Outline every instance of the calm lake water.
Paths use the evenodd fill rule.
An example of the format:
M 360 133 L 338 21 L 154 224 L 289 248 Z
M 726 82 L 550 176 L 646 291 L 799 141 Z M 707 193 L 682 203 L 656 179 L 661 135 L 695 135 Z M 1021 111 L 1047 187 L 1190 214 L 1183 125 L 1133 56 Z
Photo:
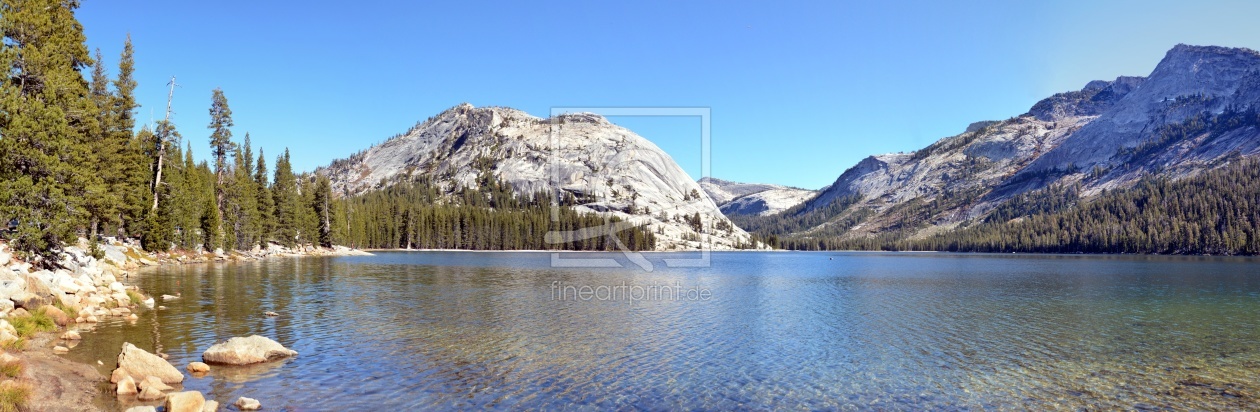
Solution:
M 692 255 L 648 254 L 655 270 L 553 268 L 548 253 L 384 252 L 372 257 L 284 258 L 250 263 L 157 268 L 131 280 L 152 294 L 183 294 L 181 299 L 158 303 L 167 309 L 144 311 L 135 323 L 104 322 L 67 356 L 87 362 L 104 361 L 107 376 L 123 341 L 166 352 L 181 370 L 215 342 L 234 336 L 266 335 L 301 353 L 289 361 L 248 368 L 216 367 L 208 377 L 187 379 L 184 386 L 228 405 L 241 395 L 259 399 L 267 410 L 565 409 L 574 410 L 768 409 L 849 410 L 880 409 L 1257 409 L 1260 398 L 1260 261 L 1239 258 L 860 253 L 713 253 L 708 268 L 666 268 L 661 260 Z M 119 408 L 103 385 L 100 405 Z M 658 286 L 682 288 L 676 297 Z M 589 301 L 576 295 L 589 285 Z

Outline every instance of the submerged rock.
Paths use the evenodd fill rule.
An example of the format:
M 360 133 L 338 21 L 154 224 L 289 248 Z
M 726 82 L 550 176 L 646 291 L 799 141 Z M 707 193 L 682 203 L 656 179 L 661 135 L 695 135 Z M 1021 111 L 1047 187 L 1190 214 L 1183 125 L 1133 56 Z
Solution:
M 244 397 L 240 397 L 235 403 L 234 405 L 241 410 L 256 410 L 261 409 L 261 405 L 259 401 L 255 399 Z
M 165 407 L 166 412 L 202 412 L 206 402 L 202 393 L 198 391 L 186 391 L 182 392 L 171 393 L 167 397 Z
M 82 339 L 80 334 L 77 331 L 71 330 L 62 334 L 60 338 L 64 340 L 78 340 Z
M 205 373 L 210 371 L 210 367 L 206 363 L 200 362 L 192 362 L 187 366 L 187 370 L 192 373 Z
M 234 365 L 243 365 L 277 360 L 292 356 L 296 356 L 298 353 L 285 347 L 271 339 L 257 335 L 247 337 L 235 337 L 223 342 L 215 344 L 203 353 L 203 360 L 210 363 L 218 363 Z
M 121 352 L 118 357 L 118 367 L 125 370 L 134 379 L 143 379 L 150 376 L 155 376 L 165 383 L 181 383 L 184 379 L 184 375 L 176 368 L 168 362 L 158 356 L 143 350 L 129 343 L 124 343 Z

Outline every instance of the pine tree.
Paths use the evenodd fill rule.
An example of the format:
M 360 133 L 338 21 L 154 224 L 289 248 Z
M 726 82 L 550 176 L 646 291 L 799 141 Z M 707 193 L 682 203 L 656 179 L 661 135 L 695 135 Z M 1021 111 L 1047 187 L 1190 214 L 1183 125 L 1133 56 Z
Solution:
M 78 2 L 51 0 L 1 0 L 0 5 L 0 27 L 4 40 L 0 47 L 0 66 L 7 68 L 5 81 L 0 84 L 0 178 L 0 216 L 17 221 L 17 232 L 11 235 L 12 245 L 19 251 L 51 257 L 60 251 L 62 242 L 74 240 L 75 232 L 88 217 L 80 199 L 92 178 L 82 167 L 89 159 L 88 138 L 96 124 L 96 110 L 89 96 L 88 84 L 79 71 L 93 63 L 86 46 L 82 27 L 73 14 Z
M 101 53 L 98 48 L 95 54 L 96 62 L 93 66 L 90 87 L 90 97 L 95 108 L 95 126 L 90 129 L 87 143 L 88 151 L 88 161 L 83 166 L 89 170 L 91 178 L 86 180 L 82 201 L 89 215 L 89 239 L 95 240 L 101 225 L 117 224 L 121 208 L 120 185 L 123 179 L 120 155 L 124 147 L 122 142 L 116 140 L 113 109 L 115 97 L 109 92 L 109 80 L 105 72 Z
M 125 232 L 129 234 L 138 233 L 135 223 L 140 223 L 147 212 L 151 194 L 147 189 L 152 176 L 149 159 L 145 156 L 145 148 L 148 138 L 142 138 L 135 133 L 135 122 L 134 113 L 140 106 L 133 95 L 138 83 L 134 80 L 134 50 L 128 34 L 120 58 L 117 76 L 113 83 L 115 89 L 111 115 L 113 128 L 110 132 L 116 141 L 123 142 L 119 157 L 122 179 L 119 183 L 122 203 L 121 209 Z
M 298 178 L 298 200 L 294 206 L 298 224 L 298 244 L 315 244 L 318 240 L 319 224 L 319 220 L 313 207 L 316 202 L 314 195 L 314 188 L 315 184 L 311 176 L 303 174 Z
M 237 216 L 232 227 L 235 232 L 234 247 L 243 250 L 249 249 L 259 244 L 258 235 L 260 229 L 257 187 L 254 179 L 255 169 L 250 136 L 247 132 L 242 149 L 238 147 L 234 152 L 235 171 L 231 186 L 230 216 Z
M 231 141 L 232 134 L 229 128 L 233 126 L 232 113 L 227 100 L 221 88 L 215 88 L 212 95 L 212 104 L 209 110 L 211 121 L 207 128 L 211 129 L 210 144 L 214 161 L 216 210 L 219 215 L 216 219 L 221 223 L 225 211 L 225 201 L 229 171 L 228 158 L 236 145 Z M 217 231 L 222 232 L 222 227 Z
M 300 225 L 298 213 L 299 205 L 299 197 L 297 183 L 291 169 L 288 150 L 286 149 L 284 154 L 277 157 L 276 166 L 274 174 L 274 182 L 271 189 L 274 200 L 275 234 L 281 244 L 288 246 L 296 245 Z
M 257 161 L 254 179 L 257 198 L 258 218 L 258 243 L 260 247 L 267 248 L 267 242 L 273 238 L 275 229 L 275 218 L 276 214 L 273 196 L 268 184 L 268 173 L 263 150 L 260 147 Z
M 319 245 L 326 247 L 331 247 L 333 243 L 333 217 L 331 193 L 331 185 L 327 176 L 317 176 L 316 184 L 313 195 L 314 199 L 314 204 L 312 205 L 318 220 L 318 239 Z

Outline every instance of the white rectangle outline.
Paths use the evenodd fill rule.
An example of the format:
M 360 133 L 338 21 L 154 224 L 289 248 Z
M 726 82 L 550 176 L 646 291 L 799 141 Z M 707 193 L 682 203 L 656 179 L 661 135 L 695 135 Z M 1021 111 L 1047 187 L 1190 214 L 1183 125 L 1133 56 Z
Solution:
M 711 117 L 711 108 L 707 107 L 598 107 L 586 106 L 570 107 L 552 106 L 549 115 L 551 119 L 563 114 L 584 113 L 593 113 L 604 117 L 615 116 L 664 117 L 700 117 L 702 125 L 702 177 L 710 177 Z M 551 257 L 552 267 L 624 267 L 612 258 L 584 258 L 562 259 L 559 252 L 552 252 Z M 709 242 L 701 241 L 701 257 L 697 259 L 679 259 L 663 258 L 666 267 L 711 267 L 711 259 L 712 239 L 708 237 L 701 237 Z M 557 156 L 558 137 L 556 133 L 556 122 L 551 122 L 549 126 L 551 171 L 552 187 L 558 192 L 561 185 L 559 181 L 559 162 Z M 552 221 L 558 221 L 559 206 L 556 202 L 552 207 Z

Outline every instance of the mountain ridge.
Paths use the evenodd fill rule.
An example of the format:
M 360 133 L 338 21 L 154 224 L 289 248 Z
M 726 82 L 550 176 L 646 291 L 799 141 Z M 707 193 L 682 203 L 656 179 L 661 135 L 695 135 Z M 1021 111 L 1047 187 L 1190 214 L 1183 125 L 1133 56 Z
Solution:
M 594 212 L 616 217 L 655 230 L 658 250 L 685 250 L 709 246 L 723 250 L 748 243 L 750 236 L 731 223 L 691 178 L 663 151 L 647 139 L 592 113 L 567 113 L 543 119 L 515 109 L 502 107 L 475 107 L 464 102 L 423 121 L 405 132 L 314 172 L 329 177 L 333 190 L 342 195 L 355 195 L 416 179 L 426 179 L 442 188 L 475 187 L 486 173 L 512 187 L 517 194 L 525 197 L 543 191 L 559 200 L 570 199 L 578 212 Z
M 1107 190 L 1126 188 L 1151 175 L 1180 178 L 1224 165 L 1234 155 L 1250 157 L 1260 153 L 1260 134 L 1249 116 L 1260 104 L 1260 54 L 1252 49 L 1182 45 L 1173 47 L 1147 77 L 1122 76 L 1110 81 L 1093 80 L 1079 90 L 1059 93 L 1038 101 L 1025 113 L 1007 120 L 974 122 L 961 134 L 943 138 L 918 151 L 869 156 L 843 172 L 829 188 L 789 213 L 804 215 L 827 209 L 839 201 L 858 200 L 812 228 L 779 236 L 860 238 L 874 236 L 923 237 L 975 221 L 1015 196 L 1055 185 L 1080 185 L 1086 199 Z

